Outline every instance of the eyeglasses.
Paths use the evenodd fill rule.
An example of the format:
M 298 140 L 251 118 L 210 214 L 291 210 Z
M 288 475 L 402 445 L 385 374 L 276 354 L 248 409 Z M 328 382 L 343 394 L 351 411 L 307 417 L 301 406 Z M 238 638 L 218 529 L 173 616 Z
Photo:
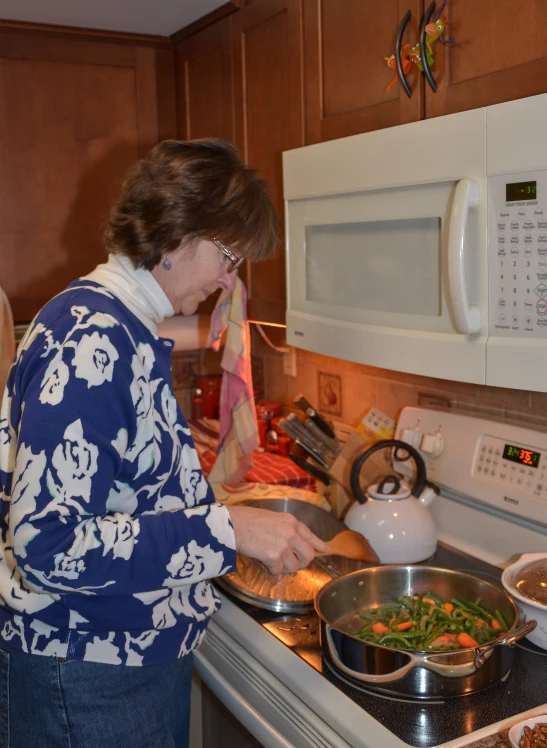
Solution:
M 213 238 L 212 241 L 217 248 L 230 260 L 230 264 L 228 268 L 228 273 L 231 273 L 241 266 L 245 258 L 239 258 L 235 255 L 223 244 L 215 238 Z

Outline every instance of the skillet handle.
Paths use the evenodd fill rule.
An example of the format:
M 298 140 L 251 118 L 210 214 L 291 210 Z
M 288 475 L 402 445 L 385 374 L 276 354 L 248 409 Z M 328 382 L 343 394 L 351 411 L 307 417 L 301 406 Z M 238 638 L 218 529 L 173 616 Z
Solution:
M 360 673 L 347 667 L 342 662 L 339 657 L 331 635 L 331 627 L 325 623 L 325 628 L 328 650 L 333 661 L 337 668 L 352 678 L 358 680 L 368 683 L 391 683 L 399 680 L 420 663 L 418 658 L 408 652 L 409 662 L 401 668 L 390 673 L 380 675 L 376 675 Z
M 508 632 L 505 636 L 491 643 L 475 648 L 474 662 L 477 669 L 483 666 L 491 650 L 495 647 L 501 645 L 514 646 L 514 644 L 536 628 L 537 622 L 532 620 L 515 629 L 512 633 Z

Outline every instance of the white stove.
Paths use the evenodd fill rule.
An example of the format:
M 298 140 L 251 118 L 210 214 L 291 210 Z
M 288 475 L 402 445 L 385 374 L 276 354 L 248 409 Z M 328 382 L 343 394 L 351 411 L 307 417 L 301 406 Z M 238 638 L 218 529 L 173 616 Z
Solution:
M 503 730 L 523 717 L 547 713 L 547 652 L 524 640 L 518 644 L 513 667 L 506 680 L 480 693 L 443 700 L 418 702 L 360 689 L 335 671 L 321 656 L 316 615 L 288 619 L 223 596 L 223 607 L 212 619 L 207 637 L 195 657 L 196 670 L 206 684 L 236 718 L 266 748 L 319 746 L 323 748 L 405 748 L 409 746 L 455 748 L 475 744 L 485 748 L 510 746 Z M 399 419 L 396 436 L 427 448 L 428 477 L 443 489 L 432 507 L 440 542 L 438 551 L 428 564 L 465 570 L 499 583 L 500 571 L 523 552 L 547 551 L 547 434 L 498 423 L 440 412 L 406 408 Z M 404 474 L 405 464 L 396 468 Z

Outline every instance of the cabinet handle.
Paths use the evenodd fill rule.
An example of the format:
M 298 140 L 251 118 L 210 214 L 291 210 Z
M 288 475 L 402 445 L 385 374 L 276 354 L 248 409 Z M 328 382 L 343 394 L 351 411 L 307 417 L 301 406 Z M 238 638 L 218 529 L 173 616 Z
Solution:
M 406 28 L 410 20 L 411 12 L 409 9 L 403 19 L 399 27 L 396 43 L 395 59 L 397 72 L 401 83 L 408 97 L 412 98 L 412 91 L 403 71 L 401 61 L 401 51 L 403 35 Z
M 433 0 L 423 16 L 420 31 L 420 52 L 425 76 L 433 92 L 437 91 L 436 83 L 431 73 L 427 60 L 427 52 L 425 43 L 426 31 L 426 27 L 430 20 L 436 7 L 436 2 Z
M 469 304 L 466 285 L 465 268 L 465 236 L 469 211 L 479 208 L 480 196 L 480 186 L 474 179 L 463 178 L 456 185 L 449 225 L 448 238 L 448 277 L 454 322 L 456 331 L 466 335 L 479 333 L 481 328 L 481 322 L 480 307 Z

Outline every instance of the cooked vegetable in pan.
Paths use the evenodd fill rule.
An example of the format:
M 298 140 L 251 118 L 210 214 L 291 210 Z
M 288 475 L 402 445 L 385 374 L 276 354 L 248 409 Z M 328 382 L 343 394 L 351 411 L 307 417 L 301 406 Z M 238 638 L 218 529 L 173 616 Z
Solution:
M 507 631 L 508 627 L 500 611 L 489 612 L 480 605 L 480 597 L 474 601 L 463 601 L 456 598 L 445 602 L 435 593 L 427 592 L 418 595 L 399 597 L 395 603 L 361 611 L 359 615 L 365 622 L 362 628 L 349 633 L 366 641 L 394 648 L 415 651 L 447 651 L 475 647 L 495 640 Z

